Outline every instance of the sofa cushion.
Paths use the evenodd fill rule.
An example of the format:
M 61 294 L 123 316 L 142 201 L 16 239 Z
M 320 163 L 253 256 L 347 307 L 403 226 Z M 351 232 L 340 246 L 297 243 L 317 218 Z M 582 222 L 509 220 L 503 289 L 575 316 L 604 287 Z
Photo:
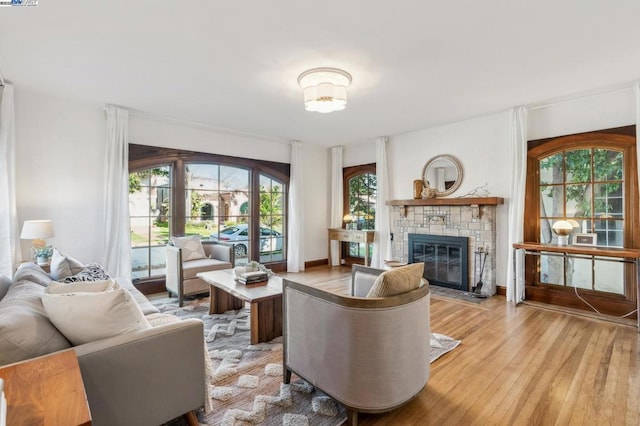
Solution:
M 231 269 L 232 267 L 231 263 L 214 259 L 200 259 L 183 263 L 183 279 L 186 280 L 195 278 L 197 273 L 210 271 L 217 270 L 227 269 Z
M 52 281 L 51 277 L 39 266 L 34 263 L 30 262 L 26 262 L 19 265 L 14 275 L 13 282 L 24 281 L 29 281 L 40 285 L 45 287 L 49 285 Z
M 158 308 L 153 305 L 148 299 L 125 278 L 115 278 L 118 284 L 122 289 L 128 290 L 131 295 L 137 303 L 140 308 L 145 316 L 151 314 L 159 312 Z
M 0 300 L 2 300 L 6 294 L 9 288 L 13 283 L 13 280 L 7 276 L 1 275 L 0 278 Z
M 51 276 L 54 280 L 60 280 L 78 273 L 84 268 L 83 264 L 77 260 L 71 257 L 61 253 L 56 249 L 54 247 L 50 266 Z
M 378 276 L 367 296 L 368 297 L 383 297 L 395 295 L 410 291 L 419 287 L 422 280 L 424 269 L 424 263 L 420 262 L 383 272 Z
M 207 257 L 200 239 L 200 235 L 191 235 L 193 236 L 179 237 L 171 237 L 171 243 L 182 250 L 182 260 L 183 262 L 200 259 L 203 259 Z
M 55 294 L 45 292 L 42 296 L 42 302 L 51 321 L 74 345 L 78 345 L 113 336 L 130 333 L 150 327 L 140 308 L 128 291 L 122 288 L 113 280 L 110 285 L 103 291 L 92 291 L 97 289 L 86 288 L 84 292 L 74 292 Z
M 17 281 L 9 289 L 6 295 L 0 302 L 0 365 L 7 364 L 31 358 L 68 348 L 71 346 L 65 338 L 54 326 L 49 320 L 40 299 L 46 288 L 36 283 L 24 281 Z

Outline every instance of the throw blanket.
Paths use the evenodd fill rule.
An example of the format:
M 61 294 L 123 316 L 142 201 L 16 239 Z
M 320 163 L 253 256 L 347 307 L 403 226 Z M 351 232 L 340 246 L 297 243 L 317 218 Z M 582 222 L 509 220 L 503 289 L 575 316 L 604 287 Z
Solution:
M 205 379 L 205 400 L 204 409 L 207 414 L 213 410 L 213 402 L 211 394 L 211 386 L 213 375 L 213 367 L 211 359 L 210 359 L 206 343 L 203 338 L 204 352 L 205 374 L 204 381 Z M 145 316 L 152 327 L 158 326 L 175 322 L 181 321 L 180 318 L 174 315 L 158 313 L 156 313 Z

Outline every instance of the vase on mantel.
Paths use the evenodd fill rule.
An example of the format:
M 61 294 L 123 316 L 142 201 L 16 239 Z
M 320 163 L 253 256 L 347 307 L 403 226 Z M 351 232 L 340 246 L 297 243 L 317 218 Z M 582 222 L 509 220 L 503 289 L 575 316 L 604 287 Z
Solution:
M 413 197 L 414 199 L 418 199 L 422 198 L 423 182 L 422 180 L 418 179 L 417 179 L 413 181 Z

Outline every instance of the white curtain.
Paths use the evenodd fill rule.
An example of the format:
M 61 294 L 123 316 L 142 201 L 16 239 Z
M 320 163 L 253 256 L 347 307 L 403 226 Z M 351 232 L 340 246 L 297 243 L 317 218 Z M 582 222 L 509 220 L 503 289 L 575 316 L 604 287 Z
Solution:
M 510 112 L 510 119 L 509 140 L 511 151 L 511 161 L 512 165 L 511 176 L 511 197 L 509 205 L 508 236 L 508 250 L 509 256 L 507 264 L 507 300 L 517 304 L 523 301 L 525 296 L 524 273 L 524 254 L 522 250 L 513 250 L 513 243 L 523 242 L 524 204 L 526 181 L 527 147 L 527 109 L 521 106 L 513 108 Z
M 636 118 L 635 122 L 636 126 L 636 143 L 637 165 L 638 180 L 640 184 L 640 81 L 636 81 L 634 84 L 634 89 L 636 105 Z M 635 296 L 640 298 L 640 295 Z
M 108 272 L 113 276 L 125 277 L 131 280 L 131 251 L 128 195 L 129 191 L 128 154 L 128 111 L 113 106 L 109 106 L 105 108 L 107 121 L 106 138 L 104 208 L 105 259 L 104 264 Z
M 330 228 L 341 228 L 343 216 L 343 146 L 332 147 L 331 190 Z M 339 257 L 339 241 L 331 241 L 330 246 L 331 255 L 329 260 L 330 266 L 338 266 L 342 263 Z
M 389 199 L 388 167 L 387 163 L 386 146 L 388 141 L 388 137 L 381 137 L 376 142 L 376 168 L 377 188 L 376 211 L 375 221 L 376 241 L 373 246 L 373 251 L 371 261 L 371 267 L 383 269 L 384 265 L 384 260 L 391 260 L 390 217 L 390 207 L 385 204 Z
M 298 141 L 291 142 L 291 171 L 289 187 L 288 228 L 287 272 L 297 272 L 304 271 L 304 210 L 303 169 L 303 145 Z
M 14 265 L 22 260 L 19 242 L 17 216 L 15 186 L 15 130 L 14 89 L 12 85 L 6 83 L 1 89 L 0 110 L 0 275 L 12 276 Z

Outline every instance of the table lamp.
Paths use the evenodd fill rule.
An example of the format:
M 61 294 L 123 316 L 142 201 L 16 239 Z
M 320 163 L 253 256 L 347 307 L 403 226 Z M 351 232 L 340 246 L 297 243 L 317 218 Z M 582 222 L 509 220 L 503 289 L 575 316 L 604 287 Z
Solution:
M 343 217 L 343 221 L 345 222 L 345 228 L 348 229 L 355 229 L 353 225 L 354 218 L 351 214 L 347 214 Z
M 51 220 L 31 220 L 24 222 L 20 238 L 27 240 L 32 240 L 32 254 L 34 257 L 37 250 L 38 249 L 46 247 L 45 239 L 54 237 L 55 235 L 52 222 Z
M 573 230 L 573 225 L 567 221 L 561 220 L 555 222 L 552 227 L 553 232 L 558 236 L 558 246 L 566 246 L 568 243 L 568 237 Z

